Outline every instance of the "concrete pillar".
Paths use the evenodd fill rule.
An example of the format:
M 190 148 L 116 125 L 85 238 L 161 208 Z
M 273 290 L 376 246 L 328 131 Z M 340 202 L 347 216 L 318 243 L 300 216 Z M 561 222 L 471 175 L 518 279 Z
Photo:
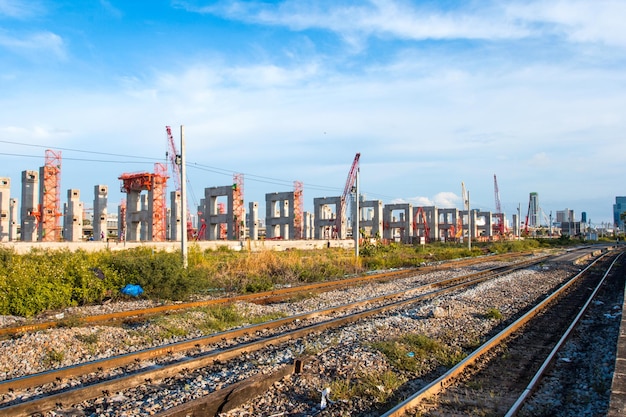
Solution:
M 258 206 L 258 202 L 249 202 L 249 213 L 248 220 L 249 238 L 252 240 L 258 240 L 259 232 Z
M 172 191 L 170 194 L 170 210 L 169 233 L 169 240 L 174 241 L 179 241 L 182 239 L 181 232 L 181 223 L 185 224 L 183 233 L 186 233 L 186 221 L 183 223 L 182 216 L 181 191 Z
M 345 238 L 345 229 L 343 235 L 340 234 L 342 228 L 338 227 L 336 219 L 337 214 L 341 208 L 341 197 L 324 197 L 320 198 L 314 198 L 314 239 L 341 239 Z
M 295 239 L 295 229 L 295 196 L 294 192 L 283 192 L 281 193 L 275 192 L 266 194 L 266 237 L 271 238 Z
M 96 185 L 94 188 L 93 217 L 92 221 L 94 240 L 106 240 L 108 236 L 108 226 L 107 222 L 108 216 L 107 207 L 108 201 L 108 187 L 105 185 Z
M 461 213 L 455 208 L 438 208 L 437 213 L 438 221 L 437 221 L 439 232 L 436 239 L 440 240 L 449 241 L 462 238 L 462 229 L 466 227 L 465 222 L 459 222 Z
M 9 236 L 9 241 L 16 241 L 18 238 L 18 223 L 19 219 L 18 212 L 18 200 L 15 198 L 10 198 L 10 212 L 9 219 L 10 217 Z
M 371 200 L 369 201 L 364 201 L 360 202 L 360 208 L 361 216 L 359 221 L 360 223 L 360 228 L 365 231 L 366 237 L 375 237 L 382 238 L 383 234 L 383 202 L 380 200 Z
M 84 207 L 82 202 L 80 202 L 80 192 L 76 189 L 70 189 L 67 193 L 68 200 L 64 207 L 64 222 L 63 226 L 64 236 L 64 240 L 70 242 L 77 242 L 82 240 L 83 222 L 83 215 Z M 98 240 L 98 237 L 94 236 L 94 240 Z
M 425 235 L 422 215 L 418 213 L 421 208 L 424 214 L 425 222 L 429 230 L 429 234 L 426 240 L 431 242 L 437 240 L 439 235 L 438 210 L 436 206 L 425 206 L 425 207 L 415 207 L 413 211 L 413 221 L 415 224 L 416 228 L 414 237 L 418 238 L 423 236 L 426 237 Z
M 140 224 L 141 215 L 140 192 L 132 190 L 127 193 L 126 218 L 126 241 L 138 241 L 140 238 L 141 222 Z
M 392 240 L 398 239 L 404 243 L 411 243 L 413 216 L 412 204 L 404 203 L 402 204 L 395 204 L 385 205 L 383 209 L 383 236 L 385 239 Z
M 140 229 L 140 241 L 151 241 L 151 238 L 153 229 L 152 225 L 153 211 L 151 205 L 148 201 L 152 201 L 152 193 L 147 194 L 143 193 L 144 194 L 140 194 L 140 212 L 138 213 L 139 217 Z
M 231 240 L 240 238 L 235 236 L 234 211 L 233 213 L 234 203 L 234 190 L 232 185 L 226 186 L 205 188 L 205 192 L 204 205 L 200 211 L 206 224 L 206 229 L 208 233 L 208 240 L 218 240 L 220 237 L 220 226 L 226 224 L 226 239 Z M 226 197 L 226 203 L 224 213 L 219 213 L 219 204 L 218 197 Z
M 0 180 L 0 242 L 6 242 L 10 240 L 10 195 L 10 179 L 1 177 Z
M 304 212 L 303 215 L 303 239 L 314 239 L 314 214 L 309 212 Z
M 21 216 L 21 240 L 23 241 L 32 242 L 37 240 L 37 220 L 33 213 L 38 212 L 39 194 L 39 172 L 32 170 L 22 171 L 22 191 Z

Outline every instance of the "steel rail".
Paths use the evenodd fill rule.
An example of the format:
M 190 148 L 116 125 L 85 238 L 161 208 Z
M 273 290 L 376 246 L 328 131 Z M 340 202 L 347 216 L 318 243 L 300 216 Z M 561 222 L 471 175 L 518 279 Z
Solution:
M 505 417 L 512 417 L 516 415 L 530 395 L 534 392 L 537 386 L 541 380 L 545 372 L 552 362 L 563 345 L 569 338 L 574 329 L 578 324 L 601 287 L 610 273 L 613 267 L 623 254 L 623 252 L 616 257 L 608 268 L 606 272 L 585 303 L 553 349 L 531 380 L 528 385 L 520 396 L 505 415 Z
M 74 377 L 100 371 L 102 369 L 119 368 L 143 360 L 156 358 L 187 351 L 211 344 L 265 330 L 272 329 L 299 321 L 312 319 L 319 316 L 331 314 L 374 303 L 397 298 L 412 293 L 451 284 L 463 280 L 469 280 L 501 272 L 509 272 L 542 262 L 547 257 L 541 257 L 505 266 L 501 266 L 461 276 L 421 285 L 402 291 L 370 298 L 355 302 L 297 315 L 227 331 L 216 333 L 210 335 L 146 349 L 109 358 L 105 358 L 62 368 L 24 376 L 0 382 L 0 395 L 10 391 L 20 390 L 53 382 L 60 379 Z
M 0 414 L 9 417 L 50 410 L 59 404 L 69 404 L 95 398 L 105 392 L 114 392 L 144 383 L 148 379 L 156 380 L 177 375 L 185 370 L 193 370 L 211 365 L 217 361 L 229 360 L 243 353 L 256 351 L 272 345 L 299 338 L 312 333 L 342 326 L 373 315 L 419 301 L 448 293 L 463 288 L 475 285 L 488 279 L 543 262 L 545 257 L 508 266 L 507 271 L 498 266 L 496 271 L 483 271 L 468 275 L 469 280 L 459 283 L 459 277 L 443 280 L 452 283 L 449 287 L 441 288 L 406 299 L 396 301 L 353 314 L 329 320 L 235 346 L 230 348 L 218 349 L 198 357 L 187 357 L 172 364 L 157 366 L 113 379 L 74 388 L 70 390 L 30 400 L 26 402 L 5 407 L 0 407 Z M 196 348 L 202 345 L 218 342 L 230 337 L 237 337 L 261 330 L 276 327 L 296 321 L 327 315 L 381 301 L 391 300 L 406 294 L 427 289 L 442 284 L 438 282 L 419 286 L 408 290 L 367 299 L 351 303 L 273 321 L 174 344 L 78 365 L 58 370 L 18 378 L 0 383 L 0 392 L 29 388 L 72 376 L 76 376 L 98 371 L 103 368 L 115 368 L 140 360 Z
M 501 343 L 507 338 L 526 324 L 566 290 L 575 283 L 597 263 L 610 253 L 607 252 L 601 255 L 590 264 L 534 307 L 500 332 L 486 342 L 464 359 L 445 373 L 415 393 L 405 400 L 380 416 L 383 417 L 400 417 L 405 415 L 410 409 L 414 408 L 424 399 L 435 395 L 443 391 L 449 386 L 469 367 L 473 365 L 486 354 Z
M 74 317 L 38 323 L 33 323 L 16 326 L 0 328 L 0 337 L 64 326 L 69 318 L 77 324 L 90 324 L 114 321 L 138 317 L 150 316 L 166 312 L 231 303 L 239 301 L 260 300 L 266 299 L 274 303 L 278 298 L 301 292 L 321 291 L 331 289 L 336 287 L 353 285 L 365 282 L 381 280 L 398 277 L 404 274 L 424 273 L 440 269 L 449 269 L 484 262 L 484 257 L 459 260 L 438 265 L 431 265 L 414 268 L 400 269 L 381 273 L 371 274 L 318 283 L 301 285 L 262 292 L 208 300 L 160 306 L 84 317 Z M 519 256 L 528 256 L 528 253 L 506 253 L 508 254 L 490 255 L 491 260 L 499 260 Z

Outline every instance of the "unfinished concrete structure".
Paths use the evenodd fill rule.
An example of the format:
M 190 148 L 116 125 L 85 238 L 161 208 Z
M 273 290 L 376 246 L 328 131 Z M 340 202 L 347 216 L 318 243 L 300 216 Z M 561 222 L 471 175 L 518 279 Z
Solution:
M 0 242 L 6 242 L 10 240 L 10 180 L 9 178 L 0 178 Z
M 401 203 L 399 204 L 395 204 L 385 205 L 383 211 L 383 238 L 389 240 L 397 240 L 404 243 L 411 243 L 412 237 L 413 214 L 412 205 L 408 203 Z
M 434 206 L 425 206 L 421 207 L 414 207 L 413 212 L 413 223 L 414 237 L 418 239 L 422 244 L 422 237 L 423 239 L 423 243 L 433 242 L 439 238 L 438 210 L 438 208 Z
M 337 221 L 336 214 L 341 212 L 341 197 L 323 197 L 314 199 L 314 235 L 315 239 L 345 239 L 347 235 L 345 224 L 345 221 Z
M 383 202 L 380 200 L 372 200 L 368 201 L 359 201 L 359 210 L 360 214 L 359 219 L 359 227 L 364 233 L 364 237 L 382 237 L 383 233 Z
M 38 213 L 39 189 L 39 172 L 31 170 L 22 171 L 22 184 L 21 218 L 20 235 L 22 241 L 31 242 L 37 241 L 37 220 L 36 213 Z
M 302 215 L 296 216 L 296 192 L 266 193 L 266 238 L 271 239 L 279 238 L 286 239 L 302 239 L 302 224 L 296 224 L 296 221 L 302 222 Z
M 84 206 L 80 199 L 80 191 L 76 189 L 70 189 L 67 193 L 68 200 L 64 207 L 63 237 L 65 241 L 72 242 L 81 241 L 83 236 L 83 218 Z
M 96 185 L 94 188 L 93 215 L 92 223 L 93 227 L 93 233 L 94 239 L 106 240 L 108 236 L 108 226 L 107 222 L 108 216 L 107 208 L 108 200 L 108 187 L 105 185 Z
M 489 211 L 484 211 L 476 210 L 476 228 L 475 226 L 476 232 L 475 237 L 480 237 L 484 239 L 489 239 L 493 236 L 494 222 L 494 214 Z
M 236 234 L 235 225 L 234 207 L 235 191 L 234 186 L 221 186 L 215 187 L 205 188 L 205 198 L 201 200 L 201 205 L 198 211 L 202 213 L 201 218 L 205 225 L 207 233 L 206 240 L 220 240 L 220 229 L 223 224 L 226 228 L 225 239 L 232 240 L 239 238 Z M 222 214 L 220 212 L 218 198 L 226 198 L 226 203 Z

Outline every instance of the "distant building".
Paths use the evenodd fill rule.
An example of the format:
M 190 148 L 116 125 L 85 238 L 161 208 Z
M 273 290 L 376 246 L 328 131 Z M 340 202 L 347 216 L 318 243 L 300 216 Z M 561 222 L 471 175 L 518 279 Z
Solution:
M 614 226 L 618 228 L 623 231 L 624 229 L 624 221 L 620 218 L 622 213 L 626 212 L 626 196 L 616 196 L 615 199 L 615 203 L 613 206 L 613 212 Z
M 566 208 L 565 210 L 559 211 L 556 212 L 556 222 L 559 223 L 571 222 L 575 221 L 574 215 L 574 211 Z
M 536 227 L 540 225 L 539 212 L 539 208 L 538 193 L 534 192 L 531 192 L 529 198 L 529 226 Z

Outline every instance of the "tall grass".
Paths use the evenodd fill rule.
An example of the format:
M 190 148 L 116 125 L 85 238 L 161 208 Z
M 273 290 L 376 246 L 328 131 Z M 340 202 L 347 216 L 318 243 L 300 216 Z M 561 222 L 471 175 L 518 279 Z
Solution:
M 338 279 L 370 270 L 418 266 L 423 263 L 479 255 L 486 253 L 528 250 L 539 246 L 538 242 L 525 239 L 525 243 L 509 242 L 476 246 L 470 251 L 462 245 L 436 243 L 423 246 L 404 245 L 395 243 L 387 245 L 366 244 L 362 246 L 358 265 L 352 249 L 328 248 L 316 250 L 263 251 L 257 252 L 235 251 L 224 248 L 203 251 L 196 245 L 191 245 L 188 256 L 189 268 L 182 268 L 180 253 L 159 251 L 146 247 L 117 251 L 105 250 L 98 252 L 59 250 L 32 250 L 29 254 L 18 255 L 12 249 L 0 247 L 0 314 L 30 317 L 49 310 L 100 302 L 106 299 L 120 299 L 126 297 L 119 291 L 125 284 L 140 284 L 144 290 L 143 297 L 161 300 L 186 300 L 192 296 L 218 292 L 257 292 L 281 286 Z

